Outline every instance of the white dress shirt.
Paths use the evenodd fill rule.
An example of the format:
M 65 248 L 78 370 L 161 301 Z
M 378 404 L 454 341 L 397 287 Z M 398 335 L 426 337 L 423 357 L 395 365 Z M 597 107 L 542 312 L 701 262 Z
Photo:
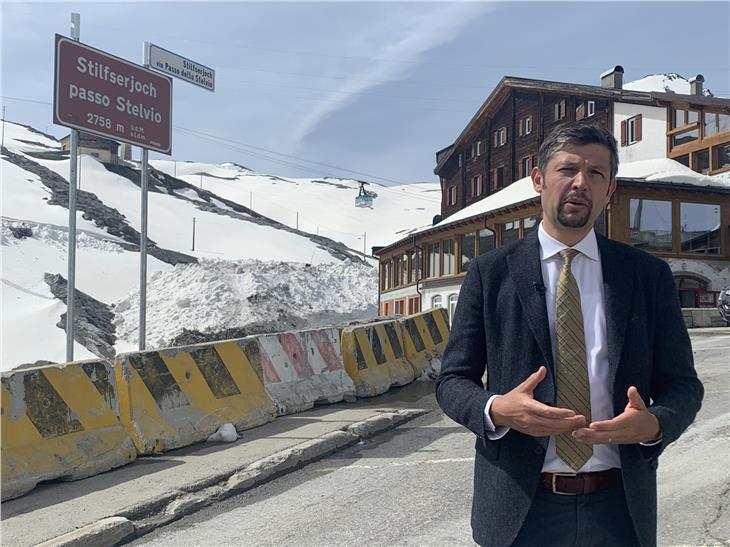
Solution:
M 605 308 L 601 262 L 595 234 L 592 229 L 580 242 L 573 246 L 580 254 L 576 255 L 571 264 L 571 271 L 579 288 L 583 318 L 588 374 L 589 378 L 592 421 L 613 419 L 612 388 L 609 384 L 608 375 L 609 370 Z M 557 285 L 563 261 L 558 252 L 569 247 L 547 234 L 541 223 L 538 229 L 542 275 L 544 286 L 554 363 L 556 342 L 555 333 L 556 299 Z M 617 445 L 593 445 L 593 455 L 578 472 L 592 472 L 621 467 Z M 542 472 L 576 472 L 557 456 L 554 437 L 550 436 Z M 495 428 L 489 415 L 492 402 L 497 396 L 491 396 L 485 408 L 488 439 L 497 440 L 507 433 L 508 427 Z

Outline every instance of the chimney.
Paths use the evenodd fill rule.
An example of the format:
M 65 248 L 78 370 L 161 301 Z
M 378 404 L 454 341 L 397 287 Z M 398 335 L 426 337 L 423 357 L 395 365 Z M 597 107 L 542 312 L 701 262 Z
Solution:
M 623 76 L 624 70 L 622 66 L 618 65 L 613 68 L 601 74 L 601 87 L 605 88 L 622 90 L 623 80 Z
M 699 74 L 697 76 L 689 81 L 690 87 L 690 94 L 694 95 L 703 96 L 703 87 L 704 79 L 703 75 Z

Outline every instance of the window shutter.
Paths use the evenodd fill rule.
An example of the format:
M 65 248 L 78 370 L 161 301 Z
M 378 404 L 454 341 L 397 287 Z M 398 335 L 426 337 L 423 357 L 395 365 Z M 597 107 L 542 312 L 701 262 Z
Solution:
M 639 142 L 642 138 L 642 115 L 640 114 L 636 116 L 635 123 L 635 140 Z
M 621 146 L 626 146 L 627 144 L 627 122 L 628 121 L 625 120 L 621 121 Z

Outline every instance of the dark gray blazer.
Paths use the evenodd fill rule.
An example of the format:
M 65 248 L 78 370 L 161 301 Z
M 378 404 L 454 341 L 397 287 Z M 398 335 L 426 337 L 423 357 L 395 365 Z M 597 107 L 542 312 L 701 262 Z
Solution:
M 516 538 L 536 492 L 549 437 L 536 438 L 511 430 L 500 440 L 490 441 L 485 436 L 484 409 L 490 395 L 508 393 L 544 364 L 549 373 L 533 394 L 537 400 L 555 406 L 555 373 L 539 255 L 537 229 L 523 239 L 475 258 L 463 282 L 436 390 L 438 403 L 447 415 L 477 435 L 471 524 L 475 541 L 482 546 L 509 546 Z M 656 546 L 657 505 L 656 482 L 657 457 L 691 424 L 701 404 L 704 389 L 694 370 L 693 356 L 671 272 L 666 262 L 642 251 L 597 235 L 604 281 L 609 364 L 615 414 L 621 414 L 627 403 L 627 388 L 634 384 L 660 422 L 663 434 L 662 442 L 655 446 L 621 445 L 619 449 L 628 507 L 642 547 Z M 488 384 L 485 390 L 480 382 L 486 367 Z

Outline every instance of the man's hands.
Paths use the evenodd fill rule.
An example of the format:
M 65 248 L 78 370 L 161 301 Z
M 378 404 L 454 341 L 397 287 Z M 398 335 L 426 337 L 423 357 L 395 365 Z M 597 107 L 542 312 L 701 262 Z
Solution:
M 509 392 L 494 399 L 490 409 L 490 414 L 493 424 L 497 427 L 505 426 L 535 437 L 561 434 L 581 428 L 585 431 L 586 420 L 584 416 L 576 414 L 573 410 L 548 406 L 534 399 L 533 393 L 538 384 L 545 378 L 546 368 L 542 365 L 536 372 L 531 375 L 521 384 Z
M 580 442 L 591 444 L 630 444 L 650 442 L 659 439 L 661 432 L 659 421 L 653 414 L 649 412 L 636 387 L 632 386 L 628 388 L 628 403 L 624 410 L 624 412 L 610 420 L 592 422 L 588 428 L 582 427 L 573 432 L 573 437 Z
M 633 386 L 628 389 L 628 403 L 623 412 L 610 420 L 594 422 L 587 426 L 585 417 L 569 409 L 552 407 L 535 400 L 533 396 L 534 390 L 545 377 L 547 368 L 542 366 L 521 384 L 506 394 L 495 398 L 490 409 L 490 416 L 495 427 L 508 427 L 532 436 L 544 436 L 557 435 L 572 431 L 573 436 L 577 441 L 589 444 L 630 444 L 652 442 L 661 436 L 661 429 L 658 419 L 648 410 L 637 389 Z

